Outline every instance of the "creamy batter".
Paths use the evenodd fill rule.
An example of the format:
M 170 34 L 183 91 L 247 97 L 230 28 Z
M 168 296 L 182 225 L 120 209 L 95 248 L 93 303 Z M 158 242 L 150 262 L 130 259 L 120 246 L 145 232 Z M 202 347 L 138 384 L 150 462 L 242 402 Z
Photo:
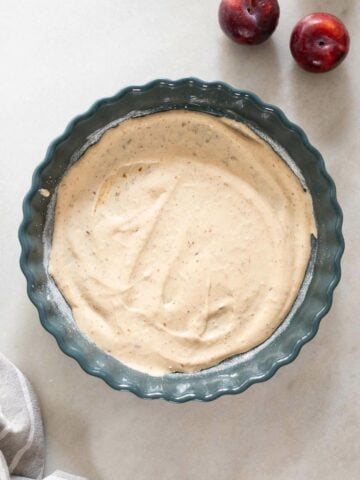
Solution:
M 176 372 L 193 372 L 212 366 L 233 355 L 248 351 L 266 340 L 282 322 L 294 303 L 305 274 L 311 253 L 311 235 L 316 233 L 311 197 L 292 171 L 267 143 L 245 126 L 237 122 L 205 114 L 178 110 L 128 120 L 109 130 L 68 170 L 58 189 L 49 271 L 69 305 L 80 329 L 101 348 L 132 368 L 154 375 Z

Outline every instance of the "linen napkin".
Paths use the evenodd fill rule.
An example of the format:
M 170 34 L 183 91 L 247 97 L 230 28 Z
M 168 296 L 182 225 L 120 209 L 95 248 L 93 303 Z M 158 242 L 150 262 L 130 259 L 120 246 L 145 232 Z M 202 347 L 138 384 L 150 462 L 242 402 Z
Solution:
M 35 394 L 29 382 L 24 376 L 4 355 L 0 353 L 0 480 L 41 480 L 43 476 L 45 457 L 45 444 L 43 427 L 39 405 Z M 57 470 L 45 480 L 86 480 L 85 478 L 68 474 Z

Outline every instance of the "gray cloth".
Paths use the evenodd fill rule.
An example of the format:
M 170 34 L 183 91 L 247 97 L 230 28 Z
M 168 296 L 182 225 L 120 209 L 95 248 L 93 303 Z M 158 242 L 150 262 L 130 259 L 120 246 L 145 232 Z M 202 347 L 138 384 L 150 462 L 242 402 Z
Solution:
M 45 445 L 43 427 L 39 405 L 35 394 L 29 382 L 15 366 L 0 353 L 0 480 L 39 480 L 43 478 L 45 455 Z M 58 471 L 45 478 L 47 480 L 87 480 L 82 477 L 75 476 Z

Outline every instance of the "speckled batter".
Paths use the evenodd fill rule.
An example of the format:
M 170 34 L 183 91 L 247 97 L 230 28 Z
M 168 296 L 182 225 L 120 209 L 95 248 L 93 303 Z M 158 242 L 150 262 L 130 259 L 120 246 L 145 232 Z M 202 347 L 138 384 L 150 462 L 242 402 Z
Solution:
M 70 306 L 79 328 L 100 347 L 129 366 L 154 375 L 176 372 L 192 372 L 212 366 L 229 357 L 249 350 L 266 340 L 279 325 L 292 307 L 304 277 L 311 253 L 311 234 L 316 234 L 311 197 L 303 188 L 295 174 L 267 143 L 242 124 L 205 114 L 179 110 L 128 120 L 111 129 L 68 170 L 58 189 L 49 271 Z

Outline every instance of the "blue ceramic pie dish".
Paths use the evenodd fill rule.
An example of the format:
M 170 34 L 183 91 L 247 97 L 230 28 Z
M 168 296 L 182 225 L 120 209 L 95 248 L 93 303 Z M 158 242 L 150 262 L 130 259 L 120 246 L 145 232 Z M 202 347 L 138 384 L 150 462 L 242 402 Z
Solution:
M 34 172 L 31 189 L 25 198 L 23 206 L 24 217 L 18 233 L 22 249 L 20 264 L 27 281 L 28 295 L 38 310 L 41 323 L 56 339 L 62 351 L 75 359 L 87 373 L 102 378 L 114 389 L 130 391 L 143 398 L 159 398 L 179 402 L 195 399 L 209 401 L 222 395 L 240 393 L 255 383 L 267 380 L 283 365 L 293 361 L 304 344 L 314 337 L 318 329 L 320 321 L 331 307 L 333 292 L 340 279 L 340 262 L 344 247 L 342 232 L 342 214 L 336 198 L 335 185 L 327 173 L 320 153 L 310 145 L 303 131 L 288 120 L 278 108 L 264 103 L 252 93 L 235 89 L 221 82 L 207 83 L 193 77 L 176 81 L 156 80 L 143 86 L 128 87 L 112 97 L 98 101 L 86 113 L 75 118 L 60 137 L 51 144 L 43 161 Z M 305 281 L 292 310 L 277 330 L 265 343 L 247 353 L 233 357 L 214 367 L 192 374 L 177 373 L 154 377 L 129 368 L 100 349 L 78 330 L 69 308 L 47 271 L 53 224 L 53 214 L 56 201 L 56 188 L 70 164 L 78 159 L 87 148 L 98 140 L 103 132 L 125 119 L 171 109 L 188 109 L 231 118 L 243 122 L 269 140 L 274 149 L 297 168 L 312 196 L 319 237 L 313 243 L 313 252 Z

